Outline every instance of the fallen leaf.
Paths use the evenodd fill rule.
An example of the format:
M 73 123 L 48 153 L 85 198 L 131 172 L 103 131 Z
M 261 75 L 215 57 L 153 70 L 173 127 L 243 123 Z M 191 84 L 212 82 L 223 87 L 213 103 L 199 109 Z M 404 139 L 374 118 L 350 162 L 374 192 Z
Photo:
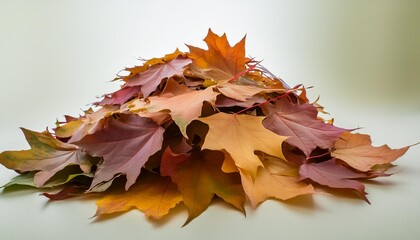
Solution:
M 102 107 L 96 111 L 91 113 L 88 113 L 84 116 L 80 118 L 81 123 L 75 124 L 75 126 L 70 126 L 71 122 L 63 126 L 56 129 L 56 132 L 62 128 L 71 128 L 67 130 L 67 136 L 71 136 L 68 142 L 71 143 L 77 142 L 87 135 L 95 132 L 98 130 L 103 128 L 104 119 L 110 116 L 119 110 L 118 106 L 111 105 L 107 105 Z
M 228 80 L 246 70 L 245 64 L 250 60 L 245 57 L 245 37 L 239 42 L 232 47 L 230 45 L 225 34 L 224 33 L 221 37 L 215 34 L 209 29 L 208 34 L 204 40 L 208 46 L 208 50 L 204 50 L 193 46 L 187 45 L 190 51 L 188 55 L 193 61 L 192 69 L 196 75 L 204 79 L 221 80 Z
M 315 182 L 320 184 L 326 186 L 333 188 L 341 188 L 352 189 L 356 190 L 361 197 L 368 202 L 369 202 L 367 198 L 364 185 L 360 182 L 353 179 L 363 178 L 367 178 L 367 175 L 364 173 L 356 172 L 344 166 L 337 164 L 334 158 L 320 163 L 313 163 L 305 164 L 301 165 L 299 172 L 302 180 L 306 179 L 310 179 Z
M 125 189 L 129 189 L 135 182 L 142 168 L 149 158 L 153 154 L 160 150 L 162 146 L 164 129 L 150 119 L 140 117 L 134 114 L 122 114 L 117 120 L 112 117 L 107 118 L 102 129 L 92 134 L 86 136 L 76 144 L 88 151 L 89 155 L 103 157 L 104 161 L 99 167 L 92 182 L 91 188 L 103 182 L 110 181 L 115 175 L 124 174 L 127 178 Z
M 172 60 L 166 63 L 162 64 L 157 64 L 152 66 L 147 70 L 131 78 L 124 86 L 126 87 L 141 86 L 141 91 L 143 94 L 144 98 L 147 98 L 152 92 L 156 90 L 157 86 L 160 84 L 163 79 L 172 77 L 175 75 L 182 75 L 184 67 L 192 62 L 191 60 L 187 58 L 180 57 Z
M 61 186 L 70 182 L 71 182 L 84 178 L 88 179 L 93 177 L 93 174 L 89 173 L 75 173 L 73 174 L 67 173 L 67 175 L 63 174 L 63 177 L 56 177 L 62 172 L 59 172 L 50 179 L 44 184 L 43 184 L 42 188 L 51 188 Z M 34 171 L 32 172 L 27 172 L 19 175 L 11 179 L 8 183 L 1 187 L 7 189 L 14 186 L 18 186 L 37 187 L 35 183 L 34 179 L 36 172 Z
M 66 185 L 63 189 L 58 192 L 54 194 L 52 194 L 45 192 L 40 195 L 42 195 L 50 199 L 55 201 L 68 199 L 69 198 L 76 197 L 84 195 L 84 194 L 87 189 L 85 186 L 71 185 L 67 186 Z
M 40 133 L 22 128 L 22 130 L 31 148 L 30 150 L 14 151 L 5 151 L 0 154 L 0 163 L 8 168 L 24 172 L 38 171 L 34 177 L 34 182 L 37 187 L 41 187 L 52 177 L 61 170 L 70 165 L 79 165 L 82 170 L 88 171 L 90 168 L 90 164 L 83 152 L 79 151 L 79 147 L 75 145 L 62 142 L 56 139 L 48 132 L 44 132 Z
M 169 110 L 169 113 L 174 121 L 178 126 L 182 134 L 187 138 L 186 130 L 187 126 L 194 120 L 198 118 L 201 114 L 204 100 L 211 103 L 215 103 L 216 97 L 219 93 L 215 92 L 212 88 L 207 88 L 203 90 L 195 91 L 189 90 L 181 94 L 177 95 L 173 95 L 173 92 L 179 92 L 180 90 L 176 88 L 184 88 L 170 79 L 168 82 L 168 85 L 171 81 L 174 85 L 176 84 L 180 87 L 174 86 L 175 90 L 172 90 L 172 87 L 166 87 L 163 93 L 158 96 L 149 97 L 150 103 L 147 107 L 148 110 L 152 112 L 158 112 L 164 110 Z
M 390 149 L 387 145 L 383 145 L 379 147 L 375 147 L 371 145 L 372 141 L 369 135 L 361 134 L 353 134 L 348 132 L 344 132 L 341 136 L 339 140 L 336 141 L 334 145 L 334 149 L 331 154 L 334 157 L 343 161 L 352 167 L 360 171 L 364 171 L 365 172 L 371 170 L 371 168 L 378 164 L 383 164 L 390 163 L 394 161 L 398 158 L 405 154 L 409 147 L 409 146 L 398 149 Z
M 124 87 L 117 91 L 111 94 L 105 95 L 103 100 L 100 101 L 93 104 L 104 106 L 102 105 L 121 105 L 136 95 L 141 91 L 141 87 L 139 86 L 131 86 L 127 87 Z
M 219 95 L 218 95 L 215 103 L 216 107 L 220 107 L 218 108 L 225 107 L 232 107 L 236 106 L 246 108 L 250 108 L 256 104 L 259 104 L 267 101 L 264 97 L 258 96 L 254 96 L 250 98 L 249 98 L 245 101 L 240 101 L 230 98 L 227 97 L 221 94 Z
M 216 86 L 216 89 L 225 96 L 238 101 L 244 102 L 251 98 L 255 95 L 262 92 L 267 92 L 265 93 L 274 92 L 283 92 L 284 89 L 268 89 L 255 86 L 242 85 L 230 83 L 225 83 Z
M 240 171 L 243 187 L 251 203 L 252 207 L 256 208 L 258 204 L 270 198 L 275 198 L 281 200 L 287 200 L 301 195 L 310 194 L 314 192 L 312 185 L 300 182 L 298 175 L 298 168 L 278 158 L 270 156 L 265 156 L 263 160 L 263 167 L 259 167 L 255 178 L 245 171 L 241 170 Z
M 215 194 L 244 213 L 244 207 L 245 197 L 238 173 L 224 173 L 221 169 L 222 163 L 224 156 L 222 152 L 206 150 L 202 151 L 195 149 L 191 153 L 174 155 L 168 148 L 163 155 L 161 166 L 161 176 L 170 176 L 177 186 L 182 195 L 183 200 L 189 212 L 189 216 L 184 225 L 185 225 L 205 211 L 209 205 Z
M 61 126 L 59 126 L 55 129 L 54 130 L 55 135 L 59 138 L 69 138 L 78 130 L 79 130 L 83 123 L 83 122 L 82 118 L 77 118 L 79 119 L 72 120 L 68 122 Z
M 262 124 L 264 117 L 258 117 L 256 116 L 229 114 L 221 112 L 208 117 L 197 119 L 209 126 L 209 131 L 205 139 L 202 148 L 204 149 L 217 150 L 226 150 L 232 157 L 237 167 L 247 172 L 254 178 L 257 174 L 257 168 L 263 165 L 254 152 L 258 150 L 280 158 L 284 158 L 281 148 L 282 142 L 287 138 L 278 135 L 266 129 Z
M 146 217 L 156 219 L 160 219 L 169 213 L 169 211 L 182 201 L 182 196 L 178 191 L 176 186 L 169 177 L 163 177 L 158 174 L 148 173 L 146 170 L 145 173 L 141 175 L 138 181 L 127 191 L 117 191 L 109 193 L 96 202 L 98 208 L 95 216 L 100 216 L 113 213 L 124 212 L 134 209 L 138 209 L 145 213 Z
M 286 141 L 290 144 L 295 146 L 302 150 L 307 157 L 317 147 L 327 149 L 333 147 L 334 143 L 340 136 L 344 132 L 349 130 L 336 127 L 332 125 L 328 124 L 317 118 L 318 111 L 312 104 L 302 104 L 300 105 L 291 103 L 286 97 L 278 100 L 275 104 L 268 104 L 264 106 L 268 112 L 268 115 L 263 123 L 266 128 L 282 136 L 291 136 Z

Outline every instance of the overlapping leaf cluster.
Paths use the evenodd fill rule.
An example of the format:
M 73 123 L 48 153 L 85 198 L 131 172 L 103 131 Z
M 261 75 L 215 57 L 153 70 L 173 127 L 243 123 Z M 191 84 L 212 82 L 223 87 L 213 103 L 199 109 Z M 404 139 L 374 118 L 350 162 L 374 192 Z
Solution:
M 284 200 L 307 194 L 312 194 L 319 186 L 353 191 L 367 201 L 364 185 L 358 180 L 388 175 L 383 172 L 389 167 L 390 163 L 405 153 L 409 147 L 391 149 L 387 146 L 373 147 L 369 135 L 355 133 L 351 130 L 337 127 L 319 116 L 323 109 L 316 103 L 309 103 L 303 85 L 292 88 L 266 70 L 259 63 L 245 56 L 245 38 L 232 47 L 225 36 L 217 36 L 210 29 L 205 39 L 208 50 L 190 46 L 187 54 L 178 50 L 161 58 L 150 59 L 140 66 L 125 69 L 130 74 L 117 77 L 122 83 L 121 89 L 106 96 L 96 104 L 95 110 L 89 109 L 81 117 L 66 116 L 65 122 L 58 122 L 54 132 L 38 132 L 22 129 L 31 149 L 22 151 L 7 151 L 0 154 L 0 163 L 21 173 L 7 185 L 31 185 L 41 188 L 62 186 L 63 190 L 55 194 L 44 193 L 50 199 L 63 199 L 74 196 L 99 195 L 97 216 L 138 208 L 147 216 L 156 219 L 163 217 L 179 203 L 183 202 L 189 213 L 187 223 L 202 213 L 216 196 L 244 213 L 244 204 L 248 199 L 253 207 L 269 198 Z

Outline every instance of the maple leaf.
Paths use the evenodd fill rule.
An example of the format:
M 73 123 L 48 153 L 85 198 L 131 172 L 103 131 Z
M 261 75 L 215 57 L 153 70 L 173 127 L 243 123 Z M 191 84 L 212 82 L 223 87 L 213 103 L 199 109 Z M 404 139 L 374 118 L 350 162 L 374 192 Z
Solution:
M 328 124 L 317 118 L 318 111 L 312 104 L 302 104 L 300 105 L 291 103 L 287 98 L 277 100 L 275 104 L 266 104 L 264 107 L 269 113 L 263 123 L 266 128 L 280 135 L 287 136 L 291 136 L 286 141 L 290 144 L 295 146 L 302 150 L 307 157 L 317 147 L 327 149 L 331 148 L 342 133 L 349 130 L 336 127 L 332 125 Z
M 41 187 L 52 177 L 61 170 L 70 165 L 79 165 L 81 169 L 86 172 L 90 172 L 90 164 L 85 154 L 80 151 L 78 146 L 72 144 L 64 143 L 56 139 L 48 132 L 44 132 L 40 133 L 23 128 L 21 128 L 31 148 L 30 150 L 14 151 L 6 151 L 0 154 L 0 163 L 4 165 L 5 167 L 23 172 L 34 171 L 38 171 L 34 177 L 34 182 L 37 187 Z
M 255 179 L 248 173 L 240 169 L 240 171 L 243 187 L 251 203 L 254 208 L 260 203 L 272 197 L 281 200 L 287 200 L 301 195 L 310 194 L 314 192 L 312 185 L 300 182 L 299 180 L 297 167 L 292 165 L 281 159 L 270 156 L 264 156 L 263 158 L 264 167 L 259 167 Z
M 83 119 L 82 118 L 78 118 L 70 121 L 60 126 L 60 125 L 56 128 L 54 130 L 55 135 L 59 138 L 70 138 L 76 131 L 80 129 L 83 123 Z
M 163 177 L 158 174 L 154 174 L 146 171 L 139 176 L 139 181 L 134 184 L 128 191 L 115 191 L 106 194 L 106 195 L 96 202 L 98 208 L 95 216 L 99 217 L 103 215 L 120 212 L 125 212 L 134 209 L 138 209 L 145 213 L 146 216 L 154 219 L 159 219 L 168 214 L 170 210 L 182 201 L 182 196 L 178 191 L 176 186 L 169 177 Z
M 221 94 L 222 95 L 218 95 L 215 103 L 216 107 L 230 107 L 237 106 L 245 108 L 250 108 L 256 104 L 262 103 L 267 101 L 264 97 L 255 95 L 255 96 L 252 97 L 247 99 L 246 101 L 238 101 L 234 99 L 230 98 L 227 97 Z
M 152 66 L 158 64 L 164 64 L 178 57 L 186 57 L 186 54 L 182 52 L 177 48 L 173 53 L 167 54 L 163 57 L 158 58 L 154 58 L 146 60 L 141 66 L 137 66 L 126 68 L 123 70 L 130 73 L 126 76 L 122 76 L 118 75 L 117 76 L 114 80 L 124 80 L 122 81 L 127 82 L 129 81 L 140 73 L 144 72 L 150 68 Z
M 216 86 L 217 90 L 223 94 L 224 96 L 243 102 L 247 101 L 248 99 L 261 92 L 281 92 L 285 89 L 268 89 L 255 86 L 242 85 L 229 83 L 225 83 Z
M 249 173 L 254 178 L 257 174 L 257 168 L 263 165 L 254 152 L 258 150 L 277 157 L 284 158 L 281 148 L 281 144 L 287 138 L 278 135 L 266 129 L 262 124 L 264 117 L 258 117 L 256 116 L 229 114 L 221 112 L 208 117 L 197 119 L 209 126 L 209 131 L 205 139 L 202 148 L 204 149 L 217 150 L 226 150 L 232 157 L 237 167 Z
M 177 83 L 172 79 L 169 79 L 167 84 L 161 95 L 150 97 L 150 103 L 147 107 L 148 110 L 152 112 L 156 112 L 164 110 L 169 110 L 169 113 L 174 121 L 178 126 L 182 134 L 187 138 L 186 130 L 187 126 L 194 120 L 198 118 L 201 114 L 203 103 L 205 101 L 212 103 L 214 103 L 218 94 L 211 88 L 207 88 L 203 90 L 195 91 L 190 90 L 184 86 Z
M 124 87 L 117 91 L 111 94 L 105 95 L 104 99 L 99 102 L 94 103 L 94 104 L 99 105 L 113 105 L 115 104 L 120 105 L 124 103 L 133 97 L 140 92 L 141 88 L 140 86 L 133 86 L 129 87 Z
M 151 119 L 159 125 L 163 125 L 168 122 L 172 121 L 170 114 L 167 112 L 149 112 L 146 107 L 149 104 L 143 99 L 133 99 L 132 101 L 128 102 L 125 104 L 121 105 L 119 112 L 122 113 L 129 114 L 134 113 L 142 117 L 149 118 Z
M 369 202 L 366 196 L 365 188 L 363 184 L 358 181 L 352 179 L 363 178 L 369 178 L 365 173 L 356 172 L 344 166 L 336 164 L 336 160 L 334 159 L 318 163 L 306 163 L 301 166 L 299 172 L 302 180 L 309 179 L 322 185 L 327 186 L 333 188 L 338 188 L 353 189 L 357 191 L 359 195 L 366 201 Z
M 215 194 L 221 198 L 226 202 L 232 205 L 243 212 L 244 210 L 243 206 L 245 201 L 245 196 L 240 181 L 238 173 L 224 173 L 221 169 L 222 163 L 224 156 L 222 152 L 205 150 L 201 151 L 194 149 L 192 153 L 175 155 L 168 148 L 163 155 L 161 166 L 161 172 L 162 176 L 170 176 L 177 186 L 182 195 L 183 200 L 189 212 L 189 216 L 184 225 L 185 225 L 205 211 L 213 198 Z
M 385 145 L 379 147 L 375 147 L 371 145 L 372 141 L 369 135 L 361 134 L 353 134 L 348 132 L 344 132 L 340 137 L 340 139 L 336 141 L 334 145 L 334 149 L 331 154 L 334 157 L 343 161 L 352 167 L 358 170 L 363 171 L 368 171 L 374 166 L 378 164 L 383 164 L 390 163 L 394 161 L 398 158 L 405 154 L 409 147 L 409 146 L 398 149 L 392 149 Z
M 59 127 L 55 130 L 56 136 L 61 137 L 70 137 L 68 141 L 69 143 L 73 143 L 78 141 L 87 135 L 95 132 L 99 129 L 103 128 L 104 119 L 110 116 L 119 110 L 118 106 L 111 105 L 107 105 L 94 112 L 85 113 L 86 115 L 73 122 L 70 122 L 64 125 Z
M 104 127 L 92 134 L 86 136 L 76 144 L 84 149 L 93 156 L 103 157 L 104 161 L 99 167 L 92 182 L 91 188 L 103 182 L 109 181 L 117 175 L 121 174 L 126 175 L 127 181 L 125 186 L 126 190 L 134 184 L 143 166 L 147 161 L 149 157 L 161 149 L 163 140 L 164 129 L 150 119 L 141 117 L 133 114 L 123 114 L 117 119 L 110 117 L 105 120 Z
M 69 186 L 65 186 L 63 189 L 58 192 L 53 194 L 45 192 L 40 195 L 42 195 L 50 199 L 51 200 L 57 201 L 59 200 L 63 200 L 74 197 L 83 196 L 85 193 L 87 189 L 87 187 L 86 186 L 70 185 Z
M 208 34 L 204 40 L 208 46 L 208 50 L 204 50 L 193 46 L 187 45 L 190 51 L 188 55 L 193 61 L 191 68 L 195 74 L 204 79 L 221 80 L 228 80 L 246 70 L 245 64 L 250 60 L 245 57 L 245 37 L 239 42 L 232 47 L 230 45 L 225 34 L 224 33 L 221 37 L 215 34 L 209 28 Z
M 144 98 L 146 98 L 154 91 L 155 91 L 157 87 L 161 82 L 164 78 L 169 78 L 175 75 L 182 75 L 185 66 L 192 62 L 189 58 L 178 57 L 166 63 L 162 64 L 157 64 L 152 66 L 147 70 L 131 78 L 124 86 L 125 87 L 141 86 L 141 91 L 143 94 Z
M 93 173 L 68 173 L 70 172 L 62 173 L 66 171 L 64 169 L 56 174 L 51 178 L 44 184 L 43 183 L 42 188 L 52 188 L 64 185 L 70 182 L 77 181 L 83 178 L 88 179 L 93 177 Z M 15 186 L 20 186 L 37 187 L 34 180 L 36 172 L 32 171 L 33 172 L 28 172 L 18 175 L 12 179 L 6 184 L 1 187 L 6 189 Z M 63 173 L 61 177 L 57 177 Z

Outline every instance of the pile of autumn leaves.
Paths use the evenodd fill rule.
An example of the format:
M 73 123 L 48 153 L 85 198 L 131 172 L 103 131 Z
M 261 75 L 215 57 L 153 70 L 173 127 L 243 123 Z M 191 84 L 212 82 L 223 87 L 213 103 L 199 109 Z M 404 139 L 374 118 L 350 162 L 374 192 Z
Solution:
M 22 173 L 5 186 L 20 185 L 32 185 L 39 188 L 62 187 L 61 191 L 54 194 L 44 193 L 47 197 L 57 200 L 71 197 L 92 196 L 99 197 L 96 216 L 125 211 L 136 208 L 144 212 L 147 217 L 158 219 L 164 216 L 179 203 L 183 202 L 188 211 L 187 223 L 202 213 L 216 196 L 244 213 L 244 204 L 248 199 L 253 207 L 270 198 L 285 200 L 315 192 L 319 188 L 345 189 L 354 192 L 361 198 L 367 201 L 364 185 L 358 180 L 389 175 L 383 172 L 390 167 L 390 163 L 405 153 L 408 148 L 391 149 L 387 146 L 373 147 L 369 135 L 354 133 L 350 130 L 337 127 L 317 114 L 323 110 L 318 104 L 308 102 L 303 85 L 291 88 L 264 69 L 257 61 L 245 57 L 245 38 L 231 48 L 225 36 L 217 36 L 210 29 L 205 39 L 208 51 L 190 45 L 188 53 L 176 51 L 161 58 L 150 59 L 141 66 L 126 69 L 129 74 L 118 78 L 123 83 L 121 89 L 104 97 L 101 101 L 94 104 L 97 110 L 88 109 L 80 118 L 66 116 L 66 122 L 59 122 L 53 132 L 38 132 L 22 129 L 31 149 L 22 151 L 7 151 L 0 154 L 0 164 Z

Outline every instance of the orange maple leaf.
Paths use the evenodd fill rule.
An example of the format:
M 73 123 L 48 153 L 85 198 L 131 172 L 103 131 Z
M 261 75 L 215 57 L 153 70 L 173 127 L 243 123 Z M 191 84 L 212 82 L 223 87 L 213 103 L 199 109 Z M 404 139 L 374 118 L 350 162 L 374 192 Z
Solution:
M 182 195 L 178 192 L 177 187 L 168 177 L 162 177 L 157 174 L 149 173 L 145 171 L 140 177 L 138 182 L 127 191 L 115 191 L 107 194 L 95 203 L 98 208 L 95 216 L 99 216 L 119 212 L 125 212 L 136 208 L 144 212 L 146 216 L 155 219 L 159 219 L 168 214 L 169 210 L 174 207 L 180 202 L 182 201 Z
M 254 208 L 260 203 L 272 197 L 281 200 L 287 200 L 300 195 L 309 194 L 314 192 L 312 185 L 300 182 L 298 171 L 298 168 L 288 163 L 284 160 L 270 156 L 263 156 L 264 167 L 259 167 L 255 179 L 253 179 L 251 175 L 241 169 L 240 171 L 243 187 L 251 203 Z
M 208 50 L 204 50 L 200 48 L 188 45 L 190 52 L 188 55 L 189 58 L 193 59 L 193 63 L 191 67 L 192 71 L 197 75 L 205 79 L 220 80 L 228 80 L 246 70 L 245 64 L 250 60 L 245 57 L 245 37 L 239 42 L 232 47 L 230 45 L 225 34 L 219 36 L 215 34 L 209 28 L 208 34 L 204 40 L 208 46 Z
M 379 147 L 375 147 L 371 145 L 372 141 L 369 135 L 361 134 L 353 134 L 348 132 L 344 132 L 340 137 L 340 139 L 336 141 L 334 146 L 334 150 L 330 155 L 345 162 L 352 167 L 358 170 L 363 171 L 369 171 L 374 166 L 378 164 L 384 164 L 392 162 L 406 153 L 410 146 L 408 146 L 398 149 L 390 149 L 387 145 L 383 145 Z

